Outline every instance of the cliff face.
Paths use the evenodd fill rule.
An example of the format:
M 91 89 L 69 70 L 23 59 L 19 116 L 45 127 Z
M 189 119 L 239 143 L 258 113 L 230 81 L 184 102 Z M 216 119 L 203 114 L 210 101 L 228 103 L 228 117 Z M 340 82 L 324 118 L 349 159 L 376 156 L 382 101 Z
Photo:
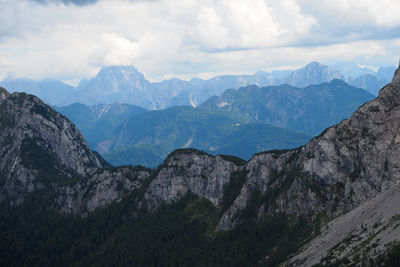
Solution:
M 114 201 L 119 201 L 134 191 L 139 189 L 149 177 L 151 173 L 149 170 L 141 167 L 121 167 L 101 170 L 92 175 L 89 179 L 80 182 L 72 186 L 62 186 L 58 188 L 58 196 L 56 200 L 56 205 L 63 213 L 72 213 L 80 215 L 85 215 L 89 212 L 94 211 L 95 209 L 104 207 L 110 204 Z
M 0 138 L 0 182 L 1 188 L 0 199 L 6 198 L 18 202 L 22 201 L 25 194 L 43 186 L 48 182 L 64 182 L 82 178 L 92 174 L 102 167 L 99 160 L 86 143 L 77 128 L 67 119 L 42 102 L 41 100 L 34 96 L 21 93 L 16 93 L 9 95 L 3 88 L 0 96 L 0 125 L 1 129 Z
M 236 164 L 218 155 L 216 157 L 197 151 L 192 151 L 188 154 L 186 150 L 181 150 L 169 155 L 156 177 L 149 186 L 145 194 L 141 204 L 149 211 L 154 210 L 163 203 L 170 203 L 178 200 L 190 192 L 199 197 L 203 197 L 207 199 L 217 207 L 220 206 L 224 193 L 224 188 L 230 181 L 233 174 L 238 172 L 239 168 Z

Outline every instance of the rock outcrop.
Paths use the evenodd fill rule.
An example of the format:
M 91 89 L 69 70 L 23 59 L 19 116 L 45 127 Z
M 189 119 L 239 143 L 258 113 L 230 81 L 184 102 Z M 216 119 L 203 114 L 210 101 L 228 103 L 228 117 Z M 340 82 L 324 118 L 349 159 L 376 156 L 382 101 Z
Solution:
M 233 174 L 238 171 L 239 167 L 234 163 L 225 159 L 221 155 L 213 156 L 194 150 L 178 150 L 168 156 L 162 167 L 159 171 L 156 177 L 149 186 L 144 196 L 142 204 L 148 211 L 152 211 L 158 207 L 163 203 L 170 203 L 178 200 L 189 192 L 199 197 L 203 197 L 207 199 L 217 207 L 219 207 L 224 193 L 224 186 L 229 183 Z
M 150 177 L 151 171 L 142 167 L 137 167 L 125 166 L 127 167 L 122 167 L 100 170 L 91 176 L 88 180 L 80 182 L 72 186 L 62 186 L 58 188 L 58 195 L 56 207 L 59 207 L 62 212 L 81 215 L 85 215 L 89 212 L 94 211 L 95 209 L 104 207 L 115 201 L 120 201 L 129 194 L 140 188 L 146 180 Z

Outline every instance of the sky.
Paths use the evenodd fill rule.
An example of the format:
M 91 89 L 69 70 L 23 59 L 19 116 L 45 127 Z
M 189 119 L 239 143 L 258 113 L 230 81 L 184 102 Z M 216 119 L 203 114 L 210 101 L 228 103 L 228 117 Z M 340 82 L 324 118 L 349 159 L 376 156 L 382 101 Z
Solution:
M 37 80 L 52 78 L 74 83 L 81 79 L 95 76 L 102 66 L 117 65 L 133 65 L 151 81 L 175 77 L 186 79 L 197 77 L 207 78 L 219 74 L 253 73 L 258 70 L 292 69 L 313 61 L 331 64 L 341 61 L 352 61 L 362 66 L 376 66 L 398 65 L 400 53 L 400 1 L 395 0 L 225 0 L 36 0 L 0 0 L 0 79 L 7 77 L 24 77 Z

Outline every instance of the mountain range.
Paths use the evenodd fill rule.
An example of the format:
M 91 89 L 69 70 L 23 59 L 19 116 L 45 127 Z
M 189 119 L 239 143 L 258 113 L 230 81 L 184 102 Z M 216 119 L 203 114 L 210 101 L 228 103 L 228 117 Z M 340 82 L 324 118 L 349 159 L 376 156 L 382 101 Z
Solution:
M 207 154 L 193 149 L 182 149 L 172 152 L 156 170 L 130 166 L 110 168 L 102 158 L 91 150 L 75 126 L 66 118 L 34 96 L 21 93 L 10 94 L 4 89 L 0 88 L 0 122 L 2 130 L 0 137 L 0 257 L 3 265 L 12 266 L 97 265 L 101 266 L 118 265 L 154 266 L 178 265 L 191 266 L 278 266 L 351 266 L 358 265 L 381 266 L 397 266 L 399 257 L 400 223 L 398 203 L 400 158 L 400 67 L 392 81 L 379 92 L 379 96 L 363 105 L 348 118 L 324 131 L 305 145 L 288 151 L 268 151 L 256 154 L 247 162 L 234 157 Z
M 391 80 L 396 67 L 382 67 L 376 72 L 370 69 L 360 67 L 350 62 L 344 62 L 331 66 L 323 65 L 317 62 L 312 62 L 304 67 L 296 70 L 275 71 L 269 72 L 259 71 L 252 75 L 224 75 L 205 80 L 198 78 L 194 78 L 189 81 L 180 80 L 176 78 L 159 82 L 150 82 L 134 66 L 115 66 L 103 67 L 95 77 L 89 80 L 82 80 L 76 88 L 55 80 L 47 80 L 36 82 L 29 79 L 21 79 L 5 78 L 0 84 L 12 91 L 25 92 L 37 95 L 49 104 L 63 106 L 78 102 L 86 105 L 101 104 L 110 104 L 118 102 L 139 106 L 148 110 L 161 109 L 182 105 L 198 106 L 212 96 L 219 95 L 228 89 L 236 89 L 249 85 L 265 86 L 287 84 L 300 87 L 332 81 L 334 79 L 342 79 L 350 84 L 368 91 L 376 96 L 380 88 Z
M 364 90 L 351 86 L 340 80 L 334 80 L 328 83 L 300 88 L 287 85 L 262 87 L 253 85 L 234 90 L 227 90 L 221 96 L 211 98 L 198 107 L 182 106 L 147 112 L 138 107 L 121 104 L 86 106 L 82 104 L 75 104 L 65 107 L 54 107 L 60 112 L 69 118 L 82 132 L 89 145 L 114 165 L 138 164 L 151 167 L 161 164 L 164 158 L 175 149 L 189 147 L 199 149 L 211 154 L 229 154 L 248 160 L 254 154 L 265 150 L 280 149 L 291 149 L 304 144 L 313 136 L 320 134 L 324 129 L 339 122 L 351 114 L 361 105 L 375 97 Z

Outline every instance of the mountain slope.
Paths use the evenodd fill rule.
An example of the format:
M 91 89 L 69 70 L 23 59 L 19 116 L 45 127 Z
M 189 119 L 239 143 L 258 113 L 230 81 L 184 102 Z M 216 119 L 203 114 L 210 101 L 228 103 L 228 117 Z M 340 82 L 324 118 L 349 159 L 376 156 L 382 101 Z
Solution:
M 244 119 L 236 114 L 217 109 L 209 108 L 176 107 L 168 109 L 141 114 L 127 120 L 116 129 L 111 137 L 101 142 L 96 146 L 96 150 L 102 153 L 107 160 L 116 165 L 135 164 L 141 164 L 154 167 L 160 164 L 169 153 L 178 148 L 193 147 L 213 154 L 220 153 L 230 153 L 235 156 L 248 159 L 255 153 L 268 149 L 287 149 L 299 146 L 305 143 L 311 138 L 307 135 L 263 124 L 247 124 Z
M 0 166 L 1 188 L 0 199 L 9 198 L 20 202 L 25 194 L 41 187 L 44 182 L 53 181 L 62 183 L 82 178 L 95 172 L 103 166 L 101 160 L 92 152 L 75 126 L 66 118 L 59 114 L 36 97 L 22 93 L 14 93 L 10 95 L 2 88 L 2 96 L 0 108 L 0 123 L 2 131 L 0 138 L 0 153 L 1 157 Z
M 369 100 L 373 99 L 373 96 L 365 91 L 351 86 L 340 80 L 335 80 L 327 83 L 300 88 L 285 85 L 260 88 L 255 86 L 250 86 L 236 90 L 230 90 L 226 91 L 220 96 L 211 98 L 202 104 L 202 106 L 213 107 L 218 107 L 221 109 L 237 113 L 245 117 L 250 121 L 267 123 L 272 125 L 306 133 L 312 135 L 316 135 L 326 128 L 336 123 L 345 118 L 355 111 L 357 107 Z
M 110 137 L 115 128 L 127 119 L 138 114 L 147 112 L 147 110 L 133 105 L 117 103 L 109 104 L 98 104 L 90 106 L 78 103 L 67 106 L 59 107 L 53 107 L 59 112 L 70 119 L 79 129 L 82 133 L 90 146 L 93 147 L 99 142 L 104 140 Z

